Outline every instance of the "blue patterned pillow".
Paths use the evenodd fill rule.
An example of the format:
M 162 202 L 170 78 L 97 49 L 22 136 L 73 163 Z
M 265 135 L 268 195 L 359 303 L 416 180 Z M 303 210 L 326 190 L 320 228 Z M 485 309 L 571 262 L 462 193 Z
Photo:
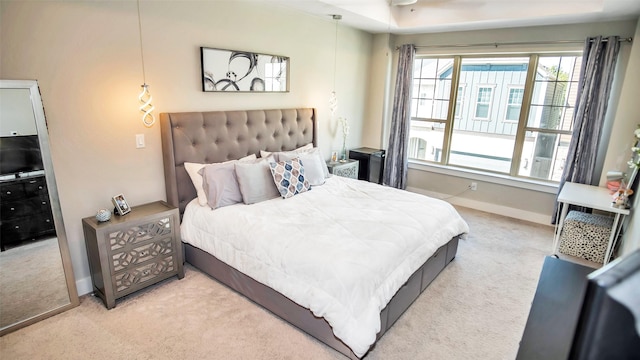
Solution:
M 297 158 L 295 158 L 287 161 L 270 162 L 270 169 L 276 186 L 282 197 L 286 199 L 300 193 L 308 191 L 310 188 L 310 183 L 305 179 L 303 163 Z

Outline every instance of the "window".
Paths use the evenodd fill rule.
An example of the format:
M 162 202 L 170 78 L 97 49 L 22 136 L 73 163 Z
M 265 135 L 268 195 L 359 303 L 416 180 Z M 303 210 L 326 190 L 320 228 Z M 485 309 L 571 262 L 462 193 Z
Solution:
M 538 61 L 538 65 L 534 81 L 530 107 L 526 125 L 522 153 L 518 175 L 541 179 L 559 181 L 564 167 L 573 128 L 573 116 L 576 103 L 581 62 L 581 57 L 555 56 L 541 56 Z M 531 163 L 530 167 L 524 167 L 525 163 Z
M 508 96 L 505 113 L 505 121 L 518 121 L 519 119 L 521 108 L 524 92 L 524 88 L 521 87 L 515 88 L 512 87 L 507 90 L 509 91 Z
M 488 120 L 492 101 L 493 93 L 493 87 L 487 86 L 479 86 L 477 92 L 477 96 L 475 114 L 474 119 L 483 120 Z
M 444 143 L 444 132 L 448 117 L 448 112 L 451 87 L 453 58 L 437 58 L 435 59 L 416 59 L 414 64 L 413 85 L 413 91 L 414 97 L 411 105 L 410 146 L 409 158 L 413 158 L 436 162 L 441 162 L 441 153 Z M 419 149 L 424 144 L 424 150 Z
M 509 175 L 555 181 L 559 181 L 563 169 L 572 129 L 572 118 L 575 105 L 581 59 L 581 53 L 567 54 L 561 56 L 539 55 L 516 55 L 485 57 L 472 56 L 418 57 L 414 64 L 413 92 L 409 152 L 409 158 Z M 455 95 L 455 104 L 448 104 Z M 465 102 L 465 96 L 472 101 Z

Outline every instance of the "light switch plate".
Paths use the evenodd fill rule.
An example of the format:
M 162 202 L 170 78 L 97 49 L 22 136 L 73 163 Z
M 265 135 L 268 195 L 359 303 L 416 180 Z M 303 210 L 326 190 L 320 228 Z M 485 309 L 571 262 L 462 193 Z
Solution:
M 144 134 L 136 134 L 136 148 L 145 148 L 145 139 Z

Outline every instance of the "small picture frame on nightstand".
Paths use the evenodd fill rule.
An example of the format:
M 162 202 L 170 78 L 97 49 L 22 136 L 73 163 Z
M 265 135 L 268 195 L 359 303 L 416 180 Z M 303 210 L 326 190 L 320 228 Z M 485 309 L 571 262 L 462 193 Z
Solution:
M 119 215 L 124 215 L 130 212 L 132 210 L 126 201 L 126 200 L 123 194 L 119 194 L 117 195 L 112 197 L 112 201 L 115 207 L 114 212 Z
M 330 162 L 334 163 L 338 161 L 338 151 L 332 151 L 331 155 Z

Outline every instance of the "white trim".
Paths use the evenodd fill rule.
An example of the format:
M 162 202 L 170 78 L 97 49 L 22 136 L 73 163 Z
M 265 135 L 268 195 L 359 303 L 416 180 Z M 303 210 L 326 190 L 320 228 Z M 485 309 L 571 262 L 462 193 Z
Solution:
M 537 213 L 509 207 L 458 197 L 449 197 L 452 195 L 434 192 L 408 186 L 407 191 L 417 193 L 439 199 L 443 199 L 451 204 L 500 215 L 512 218 L 528 221 L 539 224 L 549 226 L 554 226 L 550 224 L 551 219 L 551 215 Z
M 481 181 L 535 191 L 553 194 L 557 194 L 559 184 L 555 183 L 523 178 L 517 178 L 507 175 L 490 173 L 476 170 L 460 168 L 455 168 L 432 163 L 420 162 L 410 159 L 408 165 L 410 169 L 431 172 L 446 175 Z

